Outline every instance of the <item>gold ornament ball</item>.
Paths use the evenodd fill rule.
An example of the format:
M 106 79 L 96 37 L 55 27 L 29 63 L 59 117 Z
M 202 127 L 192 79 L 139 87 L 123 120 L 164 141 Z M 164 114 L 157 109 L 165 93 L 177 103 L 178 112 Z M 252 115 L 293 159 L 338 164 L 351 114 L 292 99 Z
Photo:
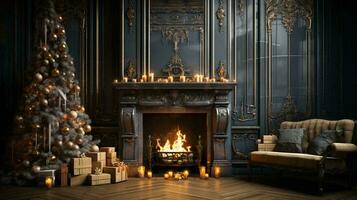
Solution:
M 46 87 L 42 90 L 45 90 L 43 91 L 45 94 L 49 94 L 50 93 L 50 89 Z
M 41 153 L 37 150 L 33 150 L 32 153 L 32 155 L 37 156 Z
M 83 128 L 86 133 L 90 132 L 91 130 L 91 126 L 88 124 L 86 124 Z
M 85 112 L 85 110 L 84 106 L 81 106 L 80 111 L 81 112 Z
M 66 127 L 62 128 L 61 132 L 64 134 L 68 134 L 70 130 L 70 128 L 69 127 Z
M 52 35 L 51 33 L 50 39 L 53 41 L 57 40 L 58 36 L 54 33 Z
M 15 119 L 16 119 L 16 123 L 18 124 L 22 124 L 23 122 L 23 117 L 19 115 L 17 115 Z
M 76 144 L 81 145 L 83 143 L 83 139 L 81 138 L 76 138 L 76 142 L 75 140 Z
M 81 135 L 84 135 L 85 133 L 84 129 L 81 127 L 77 129 L 77 133 Z
M 36 73 L 35 76 L 35 78 L 37 82 L 41 82 L 43 79 L 43 77 L 40 73 Z
M 24 160 L 23 163 L 24 166 L 26 167 L 30 166 L 30 161 L 28 160 Z
M 72 141 L 67 141 L 66 146 L 67 144 L 67 147 L 72 149 L 74 144 L 73 143 Z
M 60 71 L 56 68 L 54 68 L 51 72 L 52 76 L 59 76 L 60 75 Z
M 41 169 L 40 166 L 36 165 L 35 164 L 32 168 L 32 170 L 34 173 L 38 173 Z
M 71 119 L 76 119 L 78 117 L 78 113 L 77 112 L 72 110 L 73 111 L 70 111 L 69 115 Z
M 62 36 L 63 35 L 65 34 L 65 29 L 61 28 L 59 32 Z
M 62 147 L 63 146 L 63 142 L 60 140 L 56 140 L 55 145 L 59 147 Z
M 60 55 L 56 53 L 55 55 L 54 53 L 54 56 L 57 60 L 60 56 Z
M 48 48 L 45 46 L 43 46 L 42 49 L 45 53 L 46 52 L 48 51 Z
M 75 84 L 74 89 L 76 92 L 80 92 L 80 88 L 81 90 L 80 86 L 76 85 Z
M 41 105 L 46 106 L 48 105 L 48 100 L 46 99 L 41 99 Z
M 58 16 L 58 20 L 61 22 L 63 20 L 62 16 Z
M 54 58 L 51 58 L 50 61 L 52 64 L 56 62 Z
M 39 129 L 41 127 L 40 124 L 34 123 L 36 124 L 32 124 L 32 128 L 35 129 Z
M 66 114 L 67 113 L 63 114 L 63 119 L 66 120 L 68 119 L 68 115 Z
M 46 65 L 50 64 L 49 63 L 49 61 L 50 60 L 47 59 L 43 60 L 43 63 Z
M 50 58 L 52 58 L 52 54 L 49 52 L 45 54 L 45 57 L 49 59 Z
M 74 65 L 74 62 L 72 60 L 68 63 L 71 65 Z M 74 73 L 73 72 L 73 74 L 74 74 Z
M 79 145 L 75 144 L 74 146 L 73 144 L 73 150 L 79 150 L 80 146 L 79 148 Z
M 94 144 L 94 146 L 93 144 L 90 148 L 90 152 L 98 152 L 99 151 L 99 147 L 98 146 Z
M 54 155 L 50 155 L 49 158 L 52 162 L 53 161 L 56 159 L 56 156 Z

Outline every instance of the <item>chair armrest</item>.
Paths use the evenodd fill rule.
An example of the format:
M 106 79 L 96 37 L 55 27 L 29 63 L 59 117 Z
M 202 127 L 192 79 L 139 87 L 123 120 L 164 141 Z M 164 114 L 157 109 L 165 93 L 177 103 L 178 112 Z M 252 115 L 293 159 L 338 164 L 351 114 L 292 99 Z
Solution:
M 330 147 L 332 151 L 332 152 L 339 153 L 344 153 L 357 152 L 357 146 L 355 144 L 349 143 L 332 143 L 330 146 Z

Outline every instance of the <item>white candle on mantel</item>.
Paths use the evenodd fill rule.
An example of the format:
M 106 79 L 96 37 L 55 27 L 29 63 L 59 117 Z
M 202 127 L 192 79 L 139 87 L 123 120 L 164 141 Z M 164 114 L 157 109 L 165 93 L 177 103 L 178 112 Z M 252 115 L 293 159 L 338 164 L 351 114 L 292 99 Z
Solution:
M 127 77 L 123 77 L 123 82 L 127 83 L 128 82 L 128 78 Z
M 154 73 L 149 73 L 149 80 L 150 82 L 154 82 Z
M 209 77 L 204 77 L 204 82 L 209 82 Z
M 183 75 L 181 76 L 180 77 L 180 82 L 185 82 L 186 81 L 186 77 Z
M 142 80 L 141 78 L 142 81 L 140 82 L 147 82 L 147 75 L 143 74 L 145 75 L 142 75 Z
M 171 83 L 173 82 L 173 76 L 168 76 L 168 82 Z

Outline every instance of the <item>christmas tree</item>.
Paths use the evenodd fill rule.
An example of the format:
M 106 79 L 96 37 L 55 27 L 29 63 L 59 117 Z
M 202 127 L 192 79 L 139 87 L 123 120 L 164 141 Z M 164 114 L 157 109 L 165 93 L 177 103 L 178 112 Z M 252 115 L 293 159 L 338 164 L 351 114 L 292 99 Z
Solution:
M 52 1 L 48 1 L 49 5 L 47 16 L 43 21 L 43 39 L 34 56 L 32 66 L 29 72 L 29 83 L 24 89 L 23 102 L 16 117 L 16 135 L 21 137 L 14 140 L 13 147 L 13 163 L 15 167 L 15 175 L 17 183 L 21 184 L 34 179 L 39 171 L 43 169 L 58 169 L 61 163 L 69 163 L 71 158 L 78 157 L 89 151 L 98 151 L 98 145 L 99 141 L 93 141 L 92 136 L 88 134 L 91 130 L 91 121 L 80 101 L 80 87 L 75 75 L 75 69 L 73 59 L 68 53 L 68 47 L 66 43 L 66 33 L 62 21 L 62 17 L 56 14 Z

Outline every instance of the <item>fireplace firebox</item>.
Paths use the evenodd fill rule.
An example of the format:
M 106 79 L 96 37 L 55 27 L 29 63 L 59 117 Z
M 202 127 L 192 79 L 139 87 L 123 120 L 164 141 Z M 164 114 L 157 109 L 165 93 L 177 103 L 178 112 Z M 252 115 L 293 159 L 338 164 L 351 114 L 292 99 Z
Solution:
M 225 83 L 221 82 L 211 83 L 134 83 L 130 82 L 128 83 L 113 83 L 113 87 L 116 89 L 119 106 L 119 146 L 121 157 L 129 166 L 129 175 L 136 176 L 137 172 L 137 167 L 143 165 L 150 167 L 157 165 L 203 165 L 207 167 L 208 171 L 215 165 L 221 166 L 222 176 L 231 175 L 232 171 L 231 156 L 231 145 L 230 116 L 230 93 L 236 85 L 232 82 Z M 184 152 L 177 152 L 170 149 L 171 155 L 169 151 L 157 151 L 157 147 L 160 149 L 159 145 L 163 148 L 169 138 L 170 148 L 179 134 L 181 138 L 177 143 L 181 143 L 183 139 L 187 142 L 181 147 L 187 150 Z M 201 144 L 201 151 L 197 147 Z M 160 141 L 158 146 L 157 139 Z M 187 146 L 191 146 L 188 150 Z M 154 158 L 154 160 L 148 158 Z

